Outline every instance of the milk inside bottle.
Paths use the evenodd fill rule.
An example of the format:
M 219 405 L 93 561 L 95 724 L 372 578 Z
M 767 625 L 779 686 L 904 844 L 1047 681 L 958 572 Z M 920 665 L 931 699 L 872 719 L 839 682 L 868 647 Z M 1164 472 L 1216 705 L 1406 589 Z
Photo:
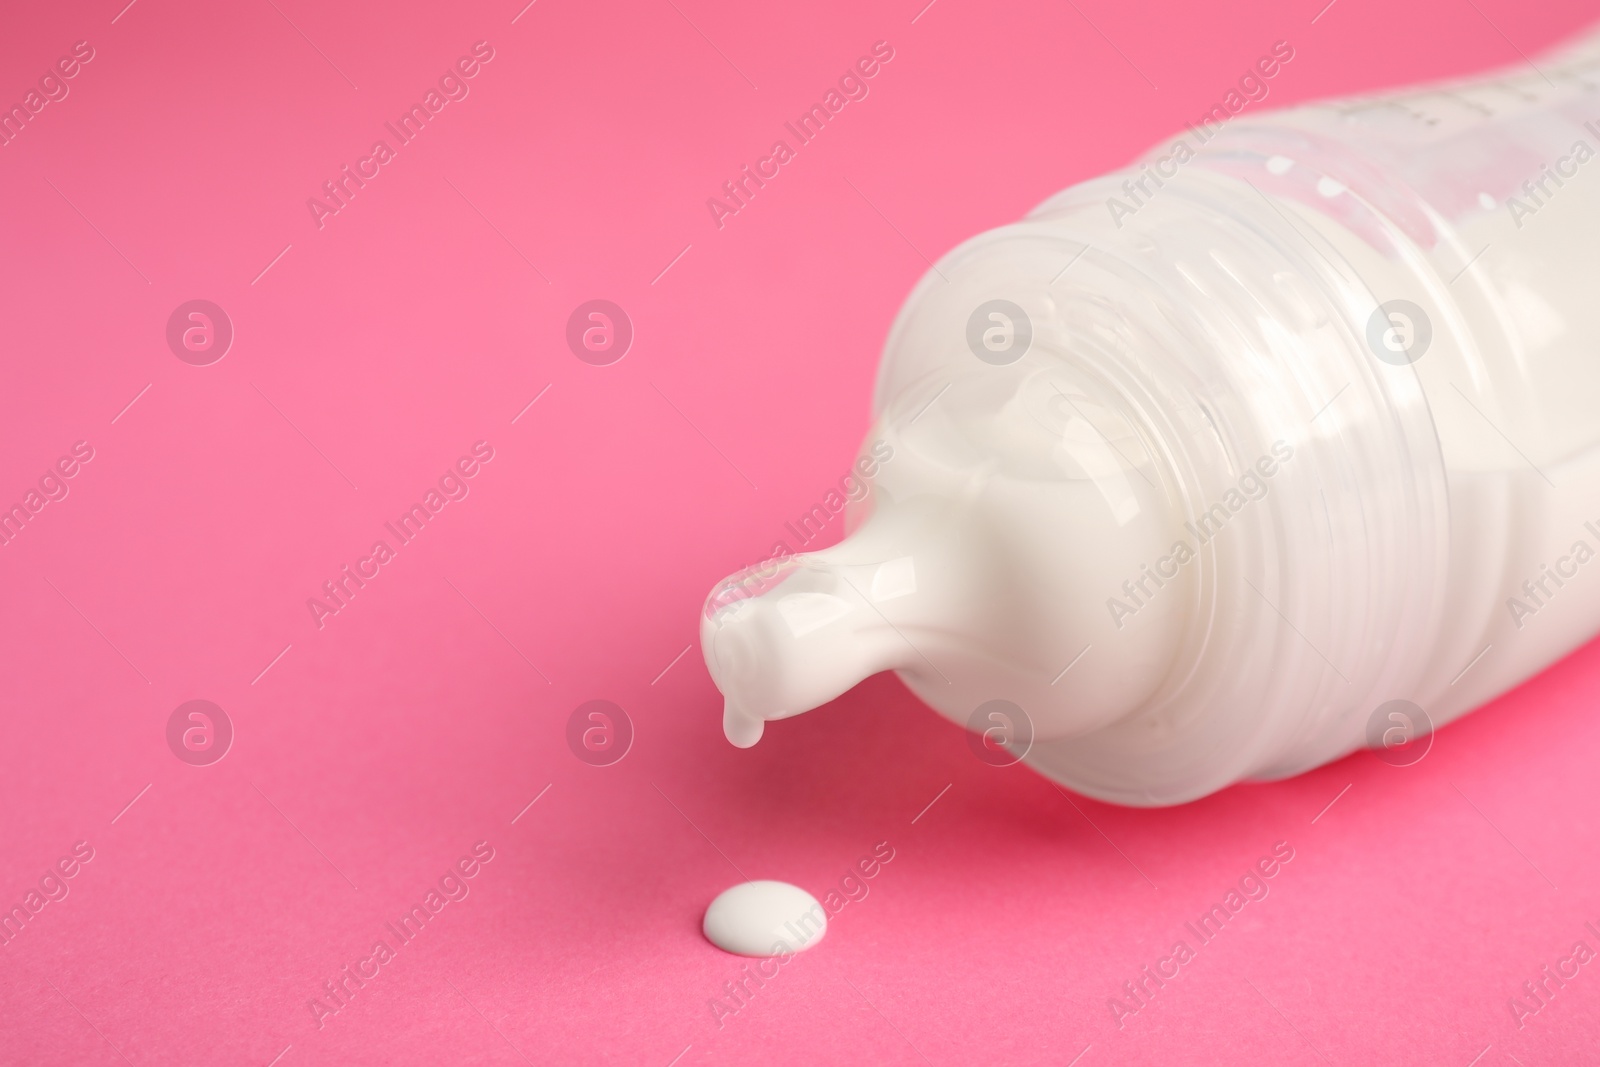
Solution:
M 826 703 L 872 673 L 892 669 L 931 708 L 973 730 L 981 743 L 1085 794 L 1134 806 L 1184 802 L 1240 780 L 1287 777 L 1365 746 L 1415 739 L 1519 683 L 1600 630 L 1600 41 L 1593 39 L 1503 74 L 1436 87 L 1199 122 L 1124 171 L 1066 189 L 1019 222 L 976 237 L 950 252 L 918 283 L 894 323 L 883 355 L 864 455 L 887 456 L 837 547 L 749 567 L 714 588 L 702 616 L 702 651 L 725 701 L 724 729 L 734 745 L 754 745 L 766 724 Z

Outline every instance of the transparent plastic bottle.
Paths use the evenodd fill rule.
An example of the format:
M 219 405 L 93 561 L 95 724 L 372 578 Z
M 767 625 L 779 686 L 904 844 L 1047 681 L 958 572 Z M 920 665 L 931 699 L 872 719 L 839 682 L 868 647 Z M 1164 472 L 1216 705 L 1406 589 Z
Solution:
M 912 291 L 885 345 L 868 444 L 879 470 L 839 546 L 754 567 L 719 584 L 707 602 L 701 636 L 709 671 L 726 697 L 725 730 L 735 745 L 755 744 L 765 723 L 818 706 L 874 672 L 893 669 L 926 703 L 1054 779 L 1098 798 L 1137 806 L 1184 802 L 1240 780 L 1278 778 L 1445 723 L 1532 675 L 1600 630 L 1600 43 L 1594 40 L 1497 77 L 1249 116 L 1190 130 L 1127 170 L 1065 190 L 1019 223 L 984 234 L 951 251 Z

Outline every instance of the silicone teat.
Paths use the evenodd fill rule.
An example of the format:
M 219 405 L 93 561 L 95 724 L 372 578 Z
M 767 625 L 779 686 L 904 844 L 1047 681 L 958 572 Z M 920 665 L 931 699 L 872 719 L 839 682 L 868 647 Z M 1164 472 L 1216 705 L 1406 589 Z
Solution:
M 850 540 L 834 549 L 745 571 L 722 582 L 709 598 L 702 624 L 702 646 L 711 675 L 725 697 L 724 732 L 734 746 L 748 749 L 761 739 L 765 722 L 796 715 L 830 701 L 873 674 L 906 665 L 912 652 L 876 604 L 895 582 L 915 588 L 910 558 L 864 566 L 838 562 L 835 557 L 850 544 Z

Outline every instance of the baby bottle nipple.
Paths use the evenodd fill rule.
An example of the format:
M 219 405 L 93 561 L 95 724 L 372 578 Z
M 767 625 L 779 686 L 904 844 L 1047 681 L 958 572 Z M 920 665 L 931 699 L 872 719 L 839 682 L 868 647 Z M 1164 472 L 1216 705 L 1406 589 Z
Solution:
M 729 742 L 744 749 L 761 739 L 765 721 L 789 717 L 831 701 L 865 678 L 884 670 L 914 668 L 917 655 L 885 612 L 888 602 L 916 589 L 915 565 L 909 555 L 875 564 L 855 563 L 862 533 L 837 547 L 790 560 L 751 568 L 722 582 L 710 597 L 702 625 L 702 643 L 711 675 L 725 697 L 724 730 Z
M 1114 618 L 1103 606 L 1105 575 L 1133 576 L 1171 544 L 1171 516 L 1147 451 L 1108 395 L 1055 362 L 1041 359 L 926 380 L 881 419 L 868 444 L 883 460 L 859 526 L 833 547 L 752 567 L 718 584 L 706 603 L 700 635 L 710 674 L 725 698 L 724 732 L 736 747 L 754 746 L 768 721 L 790 717 L 832 701 L 870 675 L 892 670 L 925 702 L 964 727 L 979 707 L 1006 700 L 1027 716 L 1026 735 L 1041 742 L 1091 731 L 1136 707 L 1160 682 L 1173 658 L 1186 594 L 1175 588 L 1131 623 Z M 1062 667 L 1092 643 L 1099 652 L 1063 679 Z

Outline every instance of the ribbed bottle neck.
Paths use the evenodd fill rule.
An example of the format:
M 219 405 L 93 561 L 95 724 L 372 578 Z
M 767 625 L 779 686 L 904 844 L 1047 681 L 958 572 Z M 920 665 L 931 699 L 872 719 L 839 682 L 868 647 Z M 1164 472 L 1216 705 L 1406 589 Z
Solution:
M 1128 784 L 1129 766 L 1167 801 L 1189 762 L 1198 776 L 1177 791 L 1196 796 L 1240 777 L 1272 776 L 1315 764 L 1356 742 L 1350 725 L 1385 700 L 1414 695 L 1438 629 L 1449 540 L 1447 483 L 1432 420 L 1414 369 L 1375 358 L 1366 329 L 1382 298 L 1287 205 L 1271 202 L 1243 182 L 1196 171 L 1122 226 L 1107 225 L 1103 200 L 1124 174 L 1069 190 L 1020 226 L 996 233 L 993 253 L 1009 240 L 1054 242 L 1077 261 L 1047 292 L 1063 360 L 1089 363 L 1122 392 L 1159 458 L 1198 565 L 1197 597 L 1186 634 L 1163 689 L 1148 707 L 1096 735 L 1037 752 L 1088 791 L 1126 802 L 1144 802 Z

